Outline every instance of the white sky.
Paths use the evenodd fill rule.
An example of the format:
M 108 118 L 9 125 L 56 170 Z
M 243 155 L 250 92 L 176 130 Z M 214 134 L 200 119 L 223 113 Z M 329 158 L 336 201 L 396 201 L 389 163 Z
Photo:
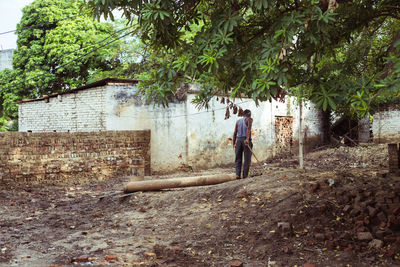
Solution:
M 22 8 L 27 5 L 33 2 L 35 0 L 0 0 L 0 46 L 0 50 L 14 48 L 16 48 L 17 35 L 13 32 L 5 34 L 1 34 L 2 33 L 10 31 L 15 30 L 22 16 Z M 121 18 L 123 12 L 117 11 L 113 11 L 114 16 L 117 20 L 117 18 Z
M 15 30 L 18 22 L 20 21 L 22 14 L 22 8 L 27 5 L 34 1 L 32 0 L 0 0 L 0 33 L 6 32 L 8 31 Z M 16 42 L 17 36 L 13 33 L 9 33 L 5 34 L 0 34 L 0 50 L 5 49 L 16 48 Z

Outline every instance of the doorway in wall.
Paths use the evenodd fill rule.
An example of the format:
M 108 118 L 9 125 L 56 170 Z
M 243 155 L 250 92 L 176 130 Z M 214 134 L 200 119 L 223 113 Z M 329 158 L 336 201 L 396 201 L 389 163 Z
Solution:
M 294 118 L 291 116 L 275 116 L 275 154 L 278 155 L 288 155 L 292 154 L 293 140 L 293 122 Z

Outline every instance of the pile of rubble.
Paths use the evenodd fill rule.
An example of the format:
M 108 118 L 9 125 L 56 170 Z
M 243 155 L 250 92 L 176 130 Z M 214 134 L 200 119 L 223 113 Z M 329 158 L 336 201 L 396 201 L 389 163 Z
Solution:
M 352 190 L 343 196 L 347 203 L 342 210 L 349 215 L 354 225 L 354 235 L 359 241 L 368 242 L 368 246 L 378 249 L 382 248 L 385 243 L 387 245 L 395 243 L 400 246 L 400 187 L 396 187 L 389 191 L 379 191 L 375 192 L 371 191 L 361 191 Z M 393 254 L 395 250 L 393 247 L 385 253 Z
M 359 186 L 337 188 L 330 193 L 335 195 L 336 202 L 332 214 L 335 214 L 337 222 L 343 225 L 343 232 L 324 233 L 315 229 L 314 234 L 314 238 L 318 241 L 324 242 L 324 247 L 328 249 L 333 249 L 359 252 L 366 249 L 370 250 L 373 249 L 378 250 L 385 255 L 391 257 L 397 257 L 400 255 L 395 255 L 400 247 L 400 186 L 388 180 L 386 184 L 373 188 L 369 187 L 364 189 Z M 311 191 L 314 192 L 321 188 L 327 187 L 326 182 L 321 182 L 311 186 Z M 326 205 L 321 205 L 317 208 L 323 212 L 327 209 Z

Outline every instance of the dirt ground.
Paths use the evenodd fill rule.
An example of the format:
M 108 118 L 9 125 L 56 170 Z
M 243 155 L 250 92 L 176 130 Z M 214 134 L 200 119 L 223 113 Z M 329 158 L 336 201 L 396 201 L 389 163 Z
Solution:
M 297 160 L 293 158 L 270 161 L 262 165 L 254 164 L 251 170 L 252 177 L 217 185 L 152 192 L 139 192 L 123 198 L 119 194 L 102 198 L 99 197 L 120 190 L 128 178 L 120 178 L 88 185 L 68 187 L 28 187 L 24 188 L 2 187 L 0 194 L 0 266 L 209 266 L 267 266 L 400 266 L 399 256 L 400 240 L 400 178 L 388 174 L 386 145 L 368 145 L 350 148 L 346 147 L 326 149 L 307 154 L 305 171 L 297 169 Z M 187 176 L 233 172 L 233 168 L 219 168 L 196 173 L 188 172 L 169 176 Z

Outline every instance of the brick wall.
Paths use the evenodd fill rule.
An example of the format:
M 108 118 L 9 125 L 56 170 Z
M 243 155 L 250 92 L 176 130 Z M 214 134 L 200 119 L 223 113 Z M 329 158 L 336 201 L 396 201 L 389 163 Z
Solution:
M 387 110 L 378 112 L 379 113 L 374 114 L 372 128 L 373 138 L 374 142 L 383 143 L 385 142 L 400 141 L 400 108 L 399 105 L 387 108 Z
M 289 116 L 275 116 L 275 150 L 277 155 L 286 154 L 292 154 L 293 138 L 294 140 L 293 131 L 293 124 L 294 118 Z
M 73 93 L 61 95 L 42 100 L 21 103 L 19 106 L 19 131 L 24 132 L 28 131 L 37 132 L 65 132 L 69 131 L 74 132 L 81 132 L 105 130 L 105 110 L 106 102 L 105 98 L 107 85 L 78 91 Z
M 119 131 L 60 133 L 35 133 L 9 132 L 0 134 L 0 180 L 3 184 L 11 182 L 15 184 L 23 183 L 34 184 L 38 183 L 55 184 L 76 184 L 83 183 L 93 180 L 101 180 L 120 175 L 142 175 L 150 172 L 150 131 Z

